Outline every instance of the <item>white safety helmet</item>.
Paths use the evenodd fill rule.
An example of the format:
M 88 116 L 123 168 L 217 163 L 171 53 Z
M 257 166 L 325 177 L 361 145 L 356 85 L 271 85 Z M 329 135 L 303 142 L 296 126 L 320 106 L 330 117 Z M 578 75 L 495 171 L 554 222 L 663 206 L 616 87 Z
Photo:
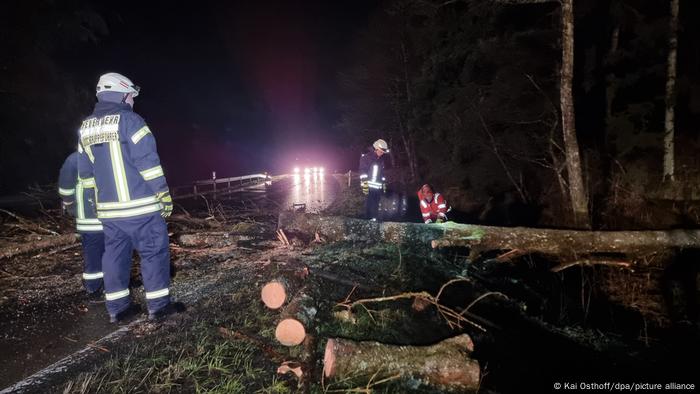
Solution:
M 132 81 L 126 77 L 118 73 L 106 73 L 100 77 L 96 87 L 96 94 L 103 92 L 108 92 L 131 93 L 134 97 L 138 96 L 140 88 L 132 83 Z
M 376 149 L 380 149 L 385 152 L 387 152 L 389 151 L 387 142 L 386 141 L 382 139 L 377 139 L 373 144 L 373 148 Z

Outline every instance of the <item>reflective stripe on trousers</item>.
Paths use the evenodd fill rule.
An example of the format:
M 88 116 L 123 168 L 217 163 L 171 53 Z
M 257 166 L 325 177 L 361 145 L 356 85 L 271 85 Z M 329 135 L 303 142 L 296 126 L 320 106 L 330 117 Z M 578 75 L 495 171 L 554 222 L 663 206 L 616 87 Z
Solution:
M 170 275 L 170 260 L 167 227 L 163 219 L 158 212 L 154 214 L 117 220 L 103 220 L 103 224 L 105 236 L 105 254 L 103 267 L 106 292 L 113 292 L 123 290 L 129 286 L 133 249 L 137 250 L 141 258 L 141 272 L 149 311 L 156 311 L 166 306 L 170 301 L 169 293 Z M 106 301 L 107 308 L 110 315 L 115 315 L 129 306 L 130 301 L 129 297 Z

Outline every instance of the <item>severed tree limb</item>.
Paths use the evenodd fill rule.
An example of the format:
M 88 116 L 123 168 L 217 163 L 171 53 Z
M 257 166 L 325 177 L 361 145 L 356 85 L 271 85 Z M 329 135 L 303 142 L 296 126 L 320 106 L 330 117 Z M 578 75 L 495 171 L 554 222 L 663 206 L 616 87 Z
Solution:
M 559 272 L 571 267 L 579 265 L 598 265 L 615 266 L 625 268 L 629 268 L 632 264 L 632 262 L 624 260 L 598 259 L 582 259 L 574 261 L 562 263 L 550 269 L 551 272 Z
M 474 390 L 478 387 L 480 379 L 480 368 L 478 362 L 469 358 L 475 345 L 466 333 L 430 346 L 406 346 L 390 345 L 377 342 L 358 342 L 346 339 L 336 338 L 329 339 L 325 348 L 324 363 L 324 376 L 338 380 L 350 378 L 363 378 L 373 380 L 379 377 L 389 376 L 408 380 L 443 391 L 457 391 Z
M 337 305 L 351 310 L 355 307 L 360 306 L 365 307 L 365 304 L 402 300 L 403 299 L 420 299 L 424 302 L 435 306 L 439 314 L 443 317 L 450 328 L 457 329 L 462 327 L 462 323 L 468 324 L 484 332 L 487 330 L 480 324 L 474 321 L 482 319 L 472 319 L 473 315 L 468 312 L 469 307 L 461 312 L 456 311 L 443 305 L 439 301 L 440 297 L 445 288 L 453 283 L 469 281 L 468 279 L 458 278 L 449 281 L 443 285 L 435 296 L 432 295 L 426 291 L 416 292 L 407 292 L 391 296 L 362 299 L 350 301 L 351 293 L 341 302 Z M 504 294 L 497 293 L 504 297 Z
M 52 236 L 47 236 L 41 237 L 35 242 L 27 242 L 23 244 L 7 247 L 0 249 L 0 259 L 5 259 L 15 257 L 21 255 L 56 247 L 60 247 L 73 244 L 79 241 L 76 234 L 62 234 L 64 235 Z
M 19 228 L 20 229 L 32 233 L 39 234 L 60 235 L 56 232 L 45 228 L 31 222 L 9 211 L 0 208 L 0 212 L 4 213 L 10 216 L 19 222 L 16 224 L 6 224 L 7 226 Z
M 177 237 L 178 244 L 185 247 L 195 247 L 199 248 L 210 247 L 218 248 L 236 245 L 238 241 L 248 241 L 253 239 L 253 237 L 246 235 L 232 234 L 228 232 L 199 232 L 201 233 L 186 234 L 182 234 Z

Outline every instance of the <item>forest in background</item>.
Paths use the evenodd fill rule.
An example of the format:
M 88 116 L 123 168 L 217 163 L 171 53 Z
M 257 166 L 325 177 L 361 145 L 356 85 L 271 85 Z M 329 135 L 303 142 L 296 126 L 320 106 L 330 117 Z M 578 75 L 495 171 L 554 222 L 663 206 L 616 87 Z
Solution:
M 342 118 L 338 126 L 358 151 L 378 136 L 389 140 L 397 177 L 407 190 L 415 190 L 424 182 L 434 183 L 456 207 L 484 221 L 511 224 L 574 225 L 570 201 L 559 92 L 562 60 L 561 3 L 529 0 L 489 1 L 444 1 L 410 0 L 387 2 L 374 13 L 366 30 L 357 38 L 349 66 L 340 74 Z M 581 154 L 581 172 L 592 225 L 597 228 L 640 228 L 684 226 L 699 223 L 694 201 L 698 201 L 698 161 L 700 106 L 700 48 L 694 16 L 698 14 L 698 3 L 680 0 L 677 39 L 677 72 L 674 89 L 675 166 L 674 181 L 664 175 L 664 140 L 670 37 L 671 1 L 573 1 L 574 51 L 573 95 L 576 133 Z
M 336 132 L 343 134 L 353 158 L 379 136 L 391 144 L 397 188 L 412 191 L 425 182 L 433 183 L 470 219 L 487 223 L 563 226 L 573 225 L 560 100 L 562 49 L 561 3 L 538 0 L 472 1 L 401 0 L 380 2 L 347 50 L 347 65 L 339 74 L 336 96 L 340 114 Z M 699 32 L 694 20 L 700 6 L 696 1 L 679 0 L 676 75 L 674 89 L 675 182 L 663 178 L 664 134 L 671 30 L 669 26 L 671 1 L 581 0 L 573 2 L 574 39 L 573 92 L 576 137 L 581 154 L 581 172 L 590 223 L 595 228 L 663 228 L 696 225 L 699 221 L 695 203 L 700 197 L 697 154 L 700 138 L 696 129 L 700 115 L 700 45 L 695 39 Z M 56 181 L 56 170 L 73 145 L 75 125 L 93 104 L 92 82 L 84 80 L 80 63 L 81 49 L 97 47 L 112 34 L 105 11 L 83 0 L 57 1 L 9 2 L 1 16 L 0 91 L 0 192 L 9 193 Z M 25 19 L 15 15 L 34 15 Z

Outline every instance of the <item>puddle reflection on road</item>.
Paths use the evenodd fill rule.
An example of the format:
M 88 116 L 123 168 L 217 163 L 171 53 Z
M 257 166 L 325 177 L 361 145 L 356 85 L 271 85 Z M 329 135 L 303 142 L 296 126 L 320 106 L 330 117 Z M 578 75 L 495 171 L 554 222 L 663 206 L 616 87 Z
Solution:
M 285 205 L 291 207 L 299 207 L 304 206 L 307 212 L 318 212 L 327 207 L 335 195 L 336 189 L 334 186 L 336 182 L 331 177 L 330 182 L 324 173 L 315 173 L 293 174 L 291 178 L 291 191 L 289 194 Z

